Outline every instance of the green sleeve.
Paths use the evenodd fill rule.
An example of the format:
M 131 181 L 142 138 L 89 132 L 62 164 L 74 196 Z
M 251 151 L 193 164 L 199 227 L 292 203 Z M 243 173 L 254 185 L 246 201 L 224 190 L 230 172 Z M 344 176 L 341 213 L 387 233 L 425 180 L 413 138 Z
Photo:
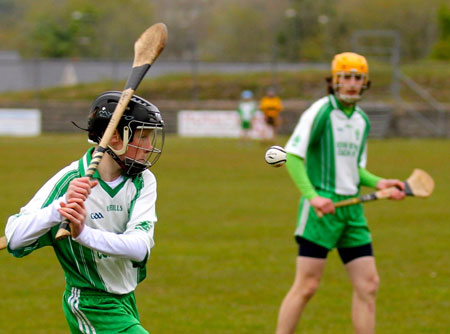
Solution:
M 365 168 L 359 167 L 358 172 L 359 172 L 360 182 L 361 185 L 370 187 L 375 188 L 377 184 L 382 178 L 371 173 L 367 170 Z
M 308 177 L 303 159 L 293 154 L 287 153 L 287 159 L 286 166 L 289 173 L 292 179 L 297 187 L 304 196 L 309 200 L 310 200 L 318 195 L 315 190 Z
M 240 117 L 242 117 L 242 110 L 240 104 L 237 109 L 237 111 Z

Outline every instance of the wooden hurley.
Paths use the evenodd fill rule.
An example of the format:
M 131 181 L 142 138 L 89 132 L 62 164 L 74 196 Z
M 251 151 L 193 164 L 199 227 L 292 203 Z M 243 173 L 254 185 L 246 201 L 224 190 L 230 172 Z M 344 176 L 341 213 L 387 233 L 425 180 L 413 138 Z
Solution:
M 429 197 L 432 193 L 434 189 L 434 181 L 430 175 L 423 170 L 419 169 L 414 169 L 412 173 L 409 178 L 405 182 L 405 194 L 408 196 L 412 196 L 424 198 Z M 391 187 L 384 189 L 375 192 L 352 198 L 351 198 L 333 203 L 336 208 L 382 199 L 389 199 L 393 191 L 398 189 L 395 187 Z M 321 218 L 323 215 L 323 213 L 316 209 L 315 211 L 317 215 Z

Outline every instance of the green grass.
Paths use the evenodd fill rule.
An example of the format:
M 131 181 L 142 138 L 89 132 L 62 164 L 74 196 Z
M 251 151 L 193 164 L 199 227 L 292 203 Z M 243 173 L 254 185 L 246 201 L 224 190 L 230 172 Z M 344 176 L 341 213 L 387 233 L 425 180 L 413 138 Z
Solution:
M 155 234 L 155 245 L 148 266 L 148 278 L 138 287 L 136 295 L 143 325 L 153 333 L 218 333 L 222 334 L 273 333 L 279 306 L 293 279 L 296 249 L 292 235 L 295 223 L 298 195 L 284 168 L 274 169 L 263 162 L 263 154 L 267 146 L 256 142 L 244 145 L 235 140 L 213 139 L 190 139 L 168 136 L 163 156 L 154 169 L 158 182 L 158 221 Z M 381 279 L 377 315 L 377 333 L 389 334 L 414 333 L 447 333 L 450 326 L 448 315 L 450 295 L 448 280 L 450 276 L 450 262 L 448 258 L 450 178 L 450 140 L 417 140 L 398 139 L 369 142 L 369 169 L 378 174 L 405 179 L 414 167 L 420 167 L 430 172 L 436 182 L 435 192 L 429 200 L 410 198 L 402 202 L 380 201 L 366 205 Z M 5 252 L 0 252 L 0 283 L 2 294 L 0 306 L 0 333 L 29 333 L 56 334 L 68 332 L 61 306 L 61 297 L 64 286 L 63 274 L 51 250 L 47 247 L 22 259 L 15 259 Z M 2 157 L 0 176 L 0 229 L 4 227 L 8 216 L 18 211 L 30 198 L 42 183 L 67 163 L 78 158 L 89 147 L 84 137 L 77 135 L 45 135 L 38 138 L 0 138 Z M 334 250 L 330 255 L 320 289 L 307 308 L 301 323 L 302 333 L 351 333 L 350 312 L 351 287 L 338 257 Z

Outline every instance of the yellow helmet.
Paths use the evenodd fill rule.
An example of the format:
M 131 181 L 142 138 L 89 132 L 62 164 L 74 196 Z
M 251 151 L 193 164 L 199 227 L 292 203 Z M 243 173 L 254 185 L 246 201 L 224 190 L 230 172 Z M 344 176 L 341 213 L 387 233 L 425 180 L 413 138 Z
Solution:
M 337 73 L 344 72 L 355 72 L 365 74 L 367 77 L 369 72 L 368 68 L 368 64 L 365 57 L 355 53 L 351 52 L 346 52 L 335 55 L 335 56 L 332 62 L 332 72 L 333 78 Z

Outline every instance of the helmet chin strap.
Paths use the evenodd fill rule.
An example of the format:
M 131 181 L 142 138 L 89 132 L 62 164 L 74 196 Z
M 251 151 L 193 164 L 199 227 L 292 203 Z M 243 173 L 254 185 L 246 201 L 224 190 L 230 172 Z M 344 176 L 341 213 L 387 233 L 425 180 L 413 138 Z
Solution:
M 108 148 L 117 155 L 121 155 L 125 153 L 127 151 L 127 147 L 130 139 L 130 131 L 128 126 L 125 126 L 123 129 L 123 145 L 121 149 L 119 150 L 117 150 L 108 145 Z
M 125 126 L 123 130 L 123 145 L 121 149 L 117 150 L 113 148 L 112 148 L 109 144 L 106 152 L 111 156 L 120 167 L 123 171 L 126 171 L 126 167 L 124 163 L 118 156 L 124 154 L 127 150 L 128 145 L 130 137 L 129 132 L 129 127 Z

